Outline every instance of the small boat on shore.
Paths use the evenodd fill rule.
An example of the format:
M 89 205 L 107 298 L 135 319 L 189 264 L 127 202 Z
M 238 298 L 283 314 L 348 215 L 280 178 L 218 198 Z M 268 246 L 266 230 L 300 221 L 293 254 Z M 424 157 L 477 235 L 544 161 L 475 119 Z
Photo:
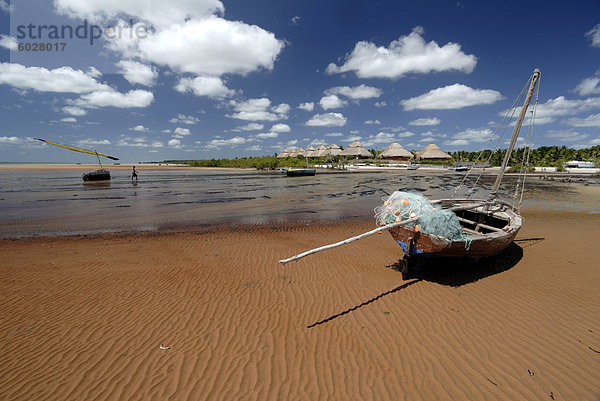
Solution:
M 289 177 L 310 176 L 315 176 L 316 172 L 316 169 L 306 168 L 290 168 L 286 170 L 286 175 Z
M 414 222 L 407 224 L 399 224 L 388 229 L 392 237 L 404 250 L 404 262 L 403 273 L 409 276 L 418 259 L 427 258 L 464 258 L 475 260 L 495 255 L 510 245 L 521 228 L 523 220 L 519 213 L 518 208 L 497 198 L 498 190 L 509 162 L 525 116 L 534 93 L 539 84 L 540 70 L 536 68 L 528 82 L 529 88 L 513 131 L 510 143 L 492 189 L 486 199 L 446 199 L 427 201 L 426 206 L 418 205 L 416 212 L 409 213 L 415 202 L 414 196 L 395 193 L 391 195 L 380 210 L 381 214 L 401 215 L 400 219 L 396 218 L 397 223 L 417 216 Z M 469 166 L 457 166 L 454 171 L 470 171 Z M 380 224 L 389 222 L 389 216 L 387 220 L 379 221 Z M 431 228 L 427 230 L 423 227 L 426 223 Z M 451 231 L 452 225 L 456 229 Z
M 99 169 L 94 171 L 88 172 L 83 174 L 83 180 L 86 181 L 98 181 L 109 180 L 111 179 L 110 172 L 107 170 L 103 169 Z
M 83 181 L 89 182 L 90 181 L 105 181 L 111 179 L 110 172 L 103 168 L 99 155 L 113 160 L 119 160 L 118 158 L 94 151 L 89 150 L 61 144 L 43 139 L 37 138 L 33 138 L 36 140 L 66 149 L 82 153 L 96 155 L 100 168 L 96 170 L 82 174 Z
M 516 121 L 511 139 L 501 167 L 498 172 L 492 189 L 486 199 L 450 199 L 429 200 L 419 193 L 397 191 L 384 198 L 384 204 L 375 209 L 378 228 L 334 244 L 323 246 L 280 261 L 284 264 L 320 251 L 347 244 L 382 231 L 388 230 L 394 240 L 403 248 L 402 273 L 405 278 L 411 276 L 418 260 L 437 258 L 459 258 L 475 260 L 492 256 L 502 251 L 510 245 L 521 228 L 523 220 L 519 212 L 519 207 L 498 199 L 497 194 L 519 134 L 521 126 L 535 91 L 539 87 L 540 69 L 535 69 L 524 89 L 529 85 L 520 113 Z M 532 113 L 534 118 L 538 95 Z M 533 128 L 533 117 L 530 122 Z M 515 114 L 516 109 L 510 111 Z M 521 197 L 523 187 L 521 183 Z

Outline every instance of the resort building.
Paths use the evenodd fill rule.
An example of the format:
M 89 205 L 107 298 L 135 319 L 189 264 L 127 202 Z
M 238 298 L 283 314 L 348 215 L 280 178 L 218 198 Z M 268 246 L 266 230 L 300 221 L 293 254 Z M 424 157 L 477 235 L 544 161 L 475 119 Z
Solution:
M 306 149 L 304 153 L 304 156 L 308 158 L 316 158 L 316 150 L 313 146 L 309 145 Z
M 360 142 L 356 141 L 352 143 L 345 149 L 339 154 L 342 156 L 352 157 L 357 158 L 370 158 L 374 156 L 367 150 L 364 147 Z
M 326 155 L 335 156 L 340 155 L 341 151 L 342 152 L 341 148 L 337 145 L 332 143 L 332 144 L 329 145 L 326 150 Z
M 327 149 L 324 145 L 320 145 L 315 151 L 316 157 L 325 157 L 327 154 Z
M 408 161 L 414 158 L 413 154 L 405 149 L 404 147 L 397 143 L 393 143 L 387 147 L 379 156 L 380 158 L 388 160 L 395 160 Z
M 429 144 L 421 151 L 417 153 L 417 160 L 450 160 L 451 156 L 440 149 L 437 145 L 433 144 Z

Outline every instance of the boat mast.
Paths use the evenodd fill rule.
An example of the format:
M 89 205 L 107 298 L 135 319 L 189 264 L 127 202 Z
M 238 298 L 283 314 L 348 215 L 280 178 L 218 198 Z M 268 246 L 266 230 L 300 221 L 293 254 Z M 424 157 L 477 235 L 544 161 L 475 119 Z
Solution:
M 96 156 L 97 156 L 98 161 L 101 169 L 103 169 L 103 166 L 102 165 L 97 151 L 94 151 Z
M 516 122 L 511 139 L 510 143 L 503 161 L 502 165 L 498 174 L 492 190 L 488 196 L 488 200 L 491 200 L 495 198 L 506 169 L 508 164 L 522 124 L 536 85 L 537 85 L 541 72 L 537 67 L 532 74 L 530 86 L 519 116 Z

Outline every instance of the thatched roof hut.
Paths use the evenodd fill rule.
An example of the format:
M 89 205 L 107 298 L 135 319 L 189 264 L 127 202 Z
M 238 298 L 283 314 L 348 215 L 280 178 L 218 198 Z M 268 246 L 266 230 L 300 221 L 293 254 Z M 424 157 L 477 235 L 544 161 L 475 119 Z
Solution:
M 442 151 L 437 145 L 433 144 L 428 144 L 421 152 L 417 152 L 417 158 L 420 160 L 447 160 L 452 159 L 450 155 Z
M 341 148 L 337 145 L 332 143 L 326 149 L 326 155 L 329 155 L 334 156 L 338 155 L 342 152 Z
M 315 151 L 316 158 L 317 157 L 323 157 L 327 155 L 327 149 L 324 145 L 320 145 Z
M 312 158 L 316 157 L 315 151 L 317 150 L 312 146 L 310 144 L 306 149 L 304 153 L 304 156 L 308 158 Z
M 341 152 L 340 155 L 353 157 L 360 158 L 369 158 L 374 156 L 367 150 L 364 147 L 360 142 L 356 141 L 351 143 L 348 147 Z
M 285 149 L 277 155 L 277 158 L 285 158 L 289 156 L 290 154 L 290 152 L 286 149 Z
M 385 149 L 379 156 L 384 159 L 401 160 L 409 160 L 413 158 L 413 154 L 408 151 L 402 146 L 398 143 L 394 142 Z

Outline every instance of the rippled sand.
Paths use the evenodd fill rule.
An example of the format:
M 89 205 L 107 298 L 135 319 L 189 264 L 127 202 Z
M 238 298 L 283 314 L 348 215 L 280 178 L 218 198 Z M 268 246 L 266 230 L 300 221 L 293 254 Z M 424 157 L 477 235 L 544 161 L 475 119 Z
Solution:
M 597 400 L 600 396 L 600 281 L 599 266 L 600 214 L 530 212 L 515 243 L 503 255 L 475 266 L 451 269 L 439 264 L 416 279 L 405 281 L 392 267 L 402 254 L 387 232 L 283 266 L 276 261 L 307 249 L 349 237 L 372 228 L 373 222 L 313 223 L 238 226 L 229 228 L 10 240 L 0 240 L 0 304 L 2 308 L 0 336 L 0 400 L 100 400 L 359 400 Z

